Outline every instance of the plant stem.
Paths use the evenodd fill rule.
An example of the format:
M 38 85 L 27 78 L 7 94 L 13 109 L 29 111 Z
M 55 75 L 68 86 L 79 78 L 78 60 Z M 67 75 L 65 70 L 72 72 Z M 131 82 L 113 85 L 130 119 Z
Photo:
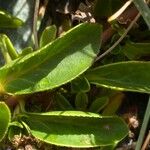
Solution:
M 126 22 L 128 26 L 130 24 L 129 21 L 130 19 L 130 22 L 135 18 L 138 13 L 138 11 L 135 6 L 132 6 L 132 7 L 126 10 L 117 18 L 117 19 L 119 23 L 121 18 L 121 22 Z M 106 43 L 107 45 L 107 43 L 116 31 L 117 30 L 114 30 L 111 26 L 109 27 L 103 32 L 102 37 L 102 45 L 103 47 Z
M 102 54 L 101 55 L 97 57 L 95 61 L 97 61 L 104 57 L 108 54 L 122 41 L 126 36 L 135 23 L 139 18 L 140 17 L 140 13 L 138 13 L 136 17 L 134 19 L 130 24 L 126 30 L 118 40 L 107 50 Z
M 147 128 L 148 122 L 149 124 L 150 114 L 150 95 L 149 98 L 148 103 L 144 117 L 142 126 L 140 132 L 136 147 L 136 149 L 134 150 L 141 150 L 141 148 L 145 134 Z
M 34 13 L 33 26 L 33 33 L 35 45 L 35 49 L 38 49 L 38 42 L 37 29 L 37 24 L 38 16 L 38 12 L 40 1 L 41 0 L 35 0 L 35 8 Z
M 141 149 L 141 150 L 145 150 L 148 146 L 150 141 L 150 130 L 143 145 Z
M 132 0 L 128 0 L 117 12 L 110 17 L 108 18 L 108 22 L 110 22 L 114 20 L 120 16 L 125 10 L 132 2 Z

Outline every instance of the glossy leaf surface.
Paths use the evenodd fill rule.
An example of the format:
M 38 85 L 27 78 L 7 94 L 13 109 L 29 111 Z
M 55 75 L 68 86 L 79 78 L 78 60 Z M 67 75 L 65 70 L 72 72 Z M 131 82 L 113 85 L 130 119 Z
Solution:
M 27 123 L 31 130 L 32 135 L 41 140 L 45 142 L 62 146 L 75 147 L 95 147 L 105 145 L 111 145 L 118 142 L 128 134 L 128 130 L 126 125 L 125 124 L 120 118 L 116 117 L 101 117 L 100 115 L 87 112 L 75 111 L 55 111 L 53 112 L 44 113 L 38 114 L 39 113 L 34 113 L 26 114 L 29 116 L 25 119 L 23 120 Z
M 0 141 L 3 139 L 7 132 L 8 128 L 11 118 L 10 110 L 9 109 L 5 103 L 4 102 L 0 102 Z
M 3 11 L 0 10 L 0 28 L 16 28 L 20 27 L 23 23 L 23 21 L 18 18 L 13 16 L 7 12 Z
M 46 27 L 41 36 L 40 41 L 40 47 L 42 47 L 53 41 L 56 37 L 57 29 L 55 25 L 47 27 Z
M 22 49 L 20 53 L 19 52 L 19 57 L 21 57 L 33 52 L 33 48 L 31 47 L 27 47 L 23 49 Z
M 99 51 L 100 45 L 100 35 L 102 31 L 102 27 L 96 24 L 90 24 L 86 23 L 80 25 L 69 31 L 62 37 L 47 45 L 41 49 L 37 51 L 27 55 L 24 57 L 16 60 L 5 66 L 0 69 L 0 92 L 6 92 L 12 94 L 24 94 L 37 92 L 52 89 L 68 82 L 72 80 L 81 74 L 90 67 L 96 55 Z
M 8 53 L 11 59 L 12 60 L 16 59 L 18 56 L 18 54 L 12 43 L 8 37 L 6 37 L 8 36 L 4 34 L 0 34 L 0 38 L 1 46 L 0 44 L 1 48 L 1 50 L 2 48 L 4 52 Z
M 128 61 L 130 62 L 124 62 L 116 63 L 108 65 L 101 66 L 91 70 L 87 72 L 86 76 L 89 81 L 94 84 L 101 86 L 118 90 L 127 91 L 133 91 L 146 93 L 150 93 L 150 81 L 149 83 L 150 77 L 150 62 Z

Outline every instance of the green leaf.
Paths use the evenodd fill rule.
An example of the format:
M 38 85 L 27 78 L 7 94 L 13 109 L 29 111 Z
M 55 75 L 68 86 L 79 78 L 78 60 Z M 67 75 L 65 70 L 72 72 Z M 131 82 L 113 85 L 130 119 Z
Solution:
M 0 141 L 2 141 L 2 140 L 5 136 L 8 130 L 9 122 L 10 124 L 11 116 L 10 111 L 8 107 L 4 102 L 0 102 Z
M 15 122 L 11 122 L 9 125 L 8 135 L 8 139 L 11 141 L 14 137 L 16 135 L 20 135 L 21 134 L 23 129 L 23 125 L 19 122 L 17 121 L 13 121 Z
M 53 42 L 45 46 L 41 49 L 37 51 L 27 55 L 24 57 L 13 61 L 0 69 L 0 92 L 6 92 L 12 94 L 24 94 L 36 92 L 43 91 L 55 88 L 72 80 L 87 70 L 92 64 L 94 59 L 99 51 L 100 45 L 100 35 L 102 31 L 102 27 L 96 24 L 83 23 L 74 28 L 69 31 L 62 37 L 57 39 Z
M 9 141 L 12 141 L 13 140 L 15 135 L 20 135 L 21 137 L 22 133 L 22 130 L 24 130 L 16 126 L 11 126 L 12 127 L 9 127 L 8 134 L 7 138 L 8 136 Z
M 6 64 L 12 61 L 12 60 L 7 50 L 4 42 L 1 37 L 0 35 L 0 49 L 4 59 L 5 64 Z
M 59 93 L 57 93 L 54 98 L 54 102 L 57 108 L 59 108 L 59 110 L 72 110 L 73 108 L 69 101 L 61 94 Z
M 150 81 L 149 83 L 150 77 L 149 79 L 150 71 L 150 62 L 131 61 L 126 61 L 128 62 L 123 62 L 115 63 L 98 67 L 87 72 L 85 76 L 91 83 L 101 86 L 118 90 L 127 91 L 132 91 L 146 93 L 150 93 Z
M 15 126 L 19 128 L 23 128 L 23 126 L 20 122 L 16 121 L 12 121 L 14 122 L 9 123 L 9 128 L 11 126 Z
M 0 24 L 0 28 L 17 28 L 23 25 L 23 21 L 18 18 L 13 16 L 7 12 L 3 11 L 0 10 L 0 21 L 1 19 Z
M 150 43 L 136 43 L 129 41 L 125 43 L 125 44 L 121 49 L 123 52 L 129 59 L 134 60 L 139 59 L 141 57 L 146 56 L 150 56 Z
M 2 51 L 7 53 L 7 51 L 11 59 L 12 60 L 16 59 L 18 56 L 18 54 L 12 43 L 8 37 L 6 37 L 8 36 L 4 34 L 0 34 L 0 43 L 1 41 L 2 45 L 0 45 L 1 49 L 2 49 L 4 50 Z
M 116 144 L 113 144 L 115 145 L 101 147 L 99 150 L 115 150 Z
M 58 146 L 79 147 L 83 148 L 86 147 L 94 147 L 108 145 L 113 145 L 123 139 L 128 133 L 128 129 L 125 123 L 118 117 L 103 117 L 97 114 L 89 113 L 90 112 L 72 111 L 56 111 L 52 112 L 44 113 L 37 114 L 39 113 L 27 113 L 28 117 L 23 119 L 27 123 L 31 130 L 31 134 L 37 138 L 43 141 L 48 143 L 58 145 Z
M 24 56 L 33 52 L 33 48 L 31 47 L 27 47 L 23 49 L 22 48 L 20 55 L 19 53 L 19 57 L 20 57 Z
M 97 113 L 101 111 L 108 103 L 109 102 L 109 98 L 105 96 L 106 97 L 102 97 L 98 98 L 92 102 L 91 107 L 90 105 L 89 111 Z
M 77 78 L 71 82 L 71 92 L 73 93 L 84 92 L 88 92 L 90 89 L 90 85 L 88 81 L 85 77 L 81 77 L 81 76 Z
M 86 93 L 80 92 L 81 93 L 77 93 L 75 100 L 75 105 L 78 110 L 82 110 L 82 111 L 86 110 L 88 103 L 88 97 Z
M 117 111 L 120 107 L 124 98 L 124 96 L 123 92 L 118 92 L 116 93 L 112 96 L 110 97 L 109 102 L 105 109 L 103 110 L 102 114 L 107 116 L 110 115 L 115 115 Z
M 145 2 L 144 0 L 133 0 L 134 3 L 137 8 L 143 17 L 149 28 L 150 31 L 150 10 L 148 6 Z
M 42 33 L 40 40 L 40 47 L 42 47 L 53 41 L 56 37 L 57 29 L 55 25 L 51 25 L 53 26 L 46 27 Z

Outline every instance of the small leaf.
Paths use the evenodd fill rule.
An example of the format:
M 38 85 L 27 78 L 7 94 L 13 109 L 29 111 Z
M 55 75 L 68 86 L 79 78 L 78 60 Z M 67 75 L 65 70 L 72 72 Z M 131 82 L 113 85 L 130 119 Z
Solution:
M 149 50 L 150 46 L 150 43 L 136 43 L 128 41 L 129 42 L 126 42 L 124 46 L 121 48 L 124 54 L 131 60 L 136 60 L 140 58 L 141 57 L 146 56 L 150 56 L 150 48 Z
M 19 57 L 20 57 L 24 56 L 33 52 L 33 48 L 31 47 L 27 47 L 23 49 L 22 48 L 20 55 L 19 53 Z
M 150 62 L 131 61 L 126 61 L 128 62 L 123 62 L 115 63 L 98 67 L 90 70 L 85 75 L 88 80 L 92 83 L 100 86 L 114 89 L 118 90 L 127 91 L 132 91 L 146 93 L 150 93 L 150 86 L 149 82 L 150 78 L 149 79 L 150 71 Z
M 0 69 L 0 92 L 5 92 L 11 94 L 15 94 L 17 95 L 31 93 L 48 90 L 55 88 L 64 84 L 72 80 L 87 70 L 92 64 L 94 59 L 99 51 L 100 45 L 100 35 L 102 31 L 101 25 L 85 23 L 80 25 L 79 25 L 69 31 L 63 36 L 57 39 L 53 42 L 45 46 L 41 49 L 25 56 L 17 59 L 6 65 Z
M 55 112 L 41 113 L 27 113 L 28 117 L 23 119 L 28 125 L 30 127 L 32 135 L 41 140 L 48 143 L 53 144 L 60 146 L 74 147 L 79 148 L 93 147 L 109 145 L 113 145 L 123 139 L 128 133 L 128 129 L 125 123 L 118 117 L 103 117 L 97 114 L 89 113 L 90 112 L 70 111 L 53 111 Z
M 77 93 L 75 100 L 75 105 L 78 110 L 82 110 L 82 111 L 86 110 L 88 103 L 88 97 L 86 93 L 80 92 L 81 93 Z
M 0 41 L 2 42 L 1 49 L 3 49 L 4 52 L 8 52 L 9 55 L 11 59 L 12 60 L 16 59 L 18 56 L 18 54 L 12 43 L 8 37 L 4 34 L 0 34 Z
M 94 101 L 92 103 L 89 109 L 89 111 L 97 113 L 101 111 L 108 103 L 109 102 L 109 98 L 105 96 L 106 97 L 102 97 L 98 98 Z
M 17 28 L 23 25 L 23 21 L 18 18 L 13 16 L 7 12 L 3 11 L 0 10 L 0 21 L 1 19 L 0 24 L 0 28 Z
M 11 122 L 9 125 L 8 135 L 8 139 L 11 141 L 14 137 L 16 135 L 20 135 L 21 134 L 23 129 L 23 125 L 19 122 L 17 121 L 13 121 L 15 122 Z
M 23 128 L 23 126 L 20 122 L 16 121 L 12 121 L 14 122 L 9 123 L 9 128 L 11 126 L 15 126 L 21 128 Z
M 8 138 L 11 142 L 13 140 L 15 135 L 21 135 L 22 133 L 22 129 L 16 126 L 11 126 L 10 128 L 9 126 L 8 134 Z
M 73 108 L 69 101 L 61 94 L 59 93 L 57 93 L 54 98 L 55 102 L 55 104 L 58 106 L 55 106 L 61 110 L 72 110 Z
M 4 102 L 0 102 L 0 141 L 2 141 L 2 140 L 5 136 L 8 130 L 9 122 L 10 124 L 11 116 L 10 111 L 8 107 Z
M 51 25 L 53 26 L 46 27 L 43 32 L 40 39 L 40 47 L 42 47 L 53 41 L 56 37 L 57 29 L 55 25 Z
M 110 96 L 109 103 L 104 110 L 102 114 L 105 115 L 112 115 L 116 114 L 116 113 L 118 109 L 122 103 L 124 96 L 125 95 L 121 92 L 119 92 L 115 94 L 111 97 Z
M 81 76 L 77 78 L 71 82 L 71 89 L 72 93 L 87 92 L 90 90 L 90 85 L 88 81 L 85 77 L 81 77 Z

